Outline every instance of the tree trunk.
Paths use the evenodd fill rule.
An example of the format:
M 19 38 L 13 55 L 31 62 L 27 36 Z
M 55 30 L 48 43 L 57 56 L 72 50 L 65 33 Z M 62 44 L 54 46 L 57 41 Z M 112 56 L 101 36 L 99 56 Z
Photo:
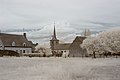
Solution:
M 96 58 L 96 55 L 94 51 L 93 54 L 93 58 Z

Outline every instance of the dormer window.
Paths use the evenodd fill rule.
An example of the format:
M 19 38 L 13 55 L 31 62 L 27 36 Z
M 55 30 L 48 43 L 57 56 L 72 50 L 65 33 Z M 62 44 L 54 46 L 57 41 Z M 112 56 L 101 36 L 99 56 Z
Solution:
M 15 46 L 15 42 L 13 40 L 12 45 L 13 46 Z
M 0 47 L 2 47 L 2 42 L 0 40 Z
M 26 46 L 26 43 L 24 41 L 23 46 Z

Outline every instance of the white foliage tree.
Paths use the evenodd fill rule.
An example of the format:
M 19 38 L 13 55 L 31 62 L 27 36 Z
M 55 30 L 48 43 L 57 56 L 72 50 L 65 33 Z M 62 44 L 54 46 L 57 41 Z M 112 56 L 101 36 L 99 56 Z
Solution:
M 52 54 L 50 48 L 47 48 L 43 46 L 37 46 L 35 51 L 42 55 L 43 56 L 51 56 Z
M 113 53 L 117 53 L 120 52 L 120 29 L 116 29 L 112 30 L 109 30 L 105 32 L 100 33 L 97 37 L 98 41 L 99 39 L 100 44 L 105 44 L 105 46 L 106 46 L 108 51 Z
M 119 53 L 120 51 L 120 29 L 116 29 L 118 30 L 110 30 L 103 32 L 101 32 L 98 36 L 93 38 L 94 37 L 89 37 L 84 40 L 82 46 L 84 48 L 87 50 L 88 54 L 93 54 L 94 51 L 96 55 L 97 54 L 101 54 L 109 52 L 114 53 Z
M 93 37 L 90 37 L 86 38 L 83 42 L 81 46 L 82 48 L 86 49 L 88 54 L 93 54 L 94 48 L 95 50 L 94 38 Z

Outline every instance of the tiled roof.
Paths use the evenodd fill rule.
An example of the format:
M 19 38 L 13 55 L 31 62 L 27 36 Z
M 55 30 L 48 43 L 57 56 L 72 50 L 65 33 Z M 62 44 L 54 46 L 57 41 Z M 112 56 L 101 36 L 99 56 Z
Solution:
M 72 43 L 67 43 L 63 44 L 59 44 L 54 47 L 54 50 L 69 50 L 69 48 L 71 44 Z
M 12 34 L 0 33 L 0 39 L 2 42 L 4 46 L 12 46 L 12 43 L 15 42 L 15 46 L 23 46 L 24 42 L 26 45 L 26 47 L 32 47 L 32 46 L 31 42 L 28 41 L 25 35 L 20 35 Z
M 86 37 L 78 36 L 77 36 L 73 42 L 73 43 L 76 42 L 82 43 L 83 41 Z
M 74 39 L 76 40 L 73 40 L 72 45 L 71 43 L 70 47 L 74 47 L 74 48 L 78 45 L 82 44 L 84 39 L 87 37 L 78 36 Z

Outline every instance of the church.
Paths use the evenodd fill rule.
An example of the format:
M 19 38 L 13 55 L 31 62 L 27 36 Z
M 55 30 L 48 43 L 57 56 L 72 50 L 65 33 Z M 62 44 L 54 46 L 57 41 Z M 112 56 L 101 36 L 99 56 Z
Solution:
M 50 41 L 50 47 L 52 52 L 54 56 L 57 56 L 58 54 L 59 57 L 63 55 L 61 54 L 69 54 L 69 48 L 71 44 L 72 43 L 59 43 L 59 41 L 56 36 L 55 24 L 54 26 L 54 30 L 52 38 Z M 62 55 L 59 55 L 60 54 Z
M 52 39 L 50 41 L 50 47 L 53 54 L 55 57 L 57 54 L 61 54 L 61 55 L 58 56 L 62 56 L 62 54 L 66 54 L 67 54 L 68 57 L 87 57 L 88 55 L 87 56 L 87 51 L 82 49 L 81 47 L 81 43 L 82 44 L 84 39 L 89 35 L 85 33 L 87 33 L 87 32 L 85 29 L 84 36 L 76 36 L 76 37 L 73 41 L 72 43 L 59 43 L 59 41 L 56 36 L 56 33 L 55 26 L 54 24 L 54 29 Z M 89 33 L 90 33 L 90 32 L 88 29 Z

